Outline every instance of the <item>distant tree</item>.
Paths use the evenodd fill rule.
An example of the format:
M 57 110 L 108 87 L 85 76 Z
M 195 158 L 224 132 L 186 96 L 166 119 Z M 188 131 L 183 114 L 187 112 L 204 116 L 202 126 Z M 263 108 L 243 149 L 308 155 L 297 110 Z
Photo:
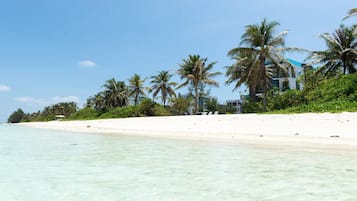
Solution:
M 157 74 L 159 75 L 152 76 L 151 79 L 152 79 L 150 83 L 152 84 L 151 89 L 153 93 L 153 98 L 155 98 L 160 92 L 162 103 L 165 105 L 168 97 L 176 97 L 175 91 L 173 87 L 174 87 L 178 84 L 175 82 L 169 80 L 174 76 L 167 71 L 161 71 Z
M 105 102 L 105 105 L 109 108 L 113 108 L 127 106 L 128 104 L 128 89 L 127 87 L 123 81 L 116 81 L 113 77 L 112 79 L 105 81 L 107 82 L 103 85 L 104 89 L 103 93 Z
M 356 52 L 357 44 L 357 38 L 353 31 L 356 26 L 348 27 L 341 25 L 333 34 L 326 33 L 319 36 L 326 41 L 327 49 L 322 51 L 313 51 L 306 60 L 312 65 L 318 64 L 323 65 L 315 72 L 318 74 L 323 74 L 324 77 L 330 77 L 340 73 L 346 74 L 350 73 L 354 73 L 357 71 L 355 67 L 357 62 L 357 50 Z
M 89 98 L 88 97 L 86 107 L 90 107 L 94 109 L 99 112 L 105 112 L 109 110 L 109 105 L 108 107 L 105 99 L 105 95 L 104 92 L 100 92 Z
M 181 80 L 185 80 L 182 84 L 177 87 L 178 88 L 189 85 L 193 87 L 194 89 L 195 104 L 194 106 L 195 112 L 198 112 L 199 96 L 199 88 L 200 84 L 204 84 L 206 85 L 218 87 L 219 85 L 218 81 L 213 80 L 214 77 L 221 74 L 220 72 L 211 72 L 213 68 L 213 66 L 218 62 L 213 62 L 206 65 L 207 59 L 208 58 L 202 58 L 198 55 L 189 55 L 187 59 L 183 59 L 183 63 L 179 65 L 181 66 L 180 67 L 178 71 L 178 75 L 180 75 Z
M 129 79 L 129 87 L 128 85 L 129 91 L 129 96 L 132 96 L 134 99 L 134 104 L 137 105 L 140 98 L 145 96 L 145 92 L 146 88 L 144 86 L 145 79 L 141 79 L 140 75 L 136 74 L 134 74 L 134 76 Z
M 218 111 L 219 107 L 219 104 L 217 98 L 209 98 L 207 102 L 206 103 L 206 107 L 208 111 Z
M 23 111 L 22 109 L 18 109 L 18 110 L 14 112 L 10 115 L 8 119 L 8 123 L 19 123 L 24 119 L 26 115 Z

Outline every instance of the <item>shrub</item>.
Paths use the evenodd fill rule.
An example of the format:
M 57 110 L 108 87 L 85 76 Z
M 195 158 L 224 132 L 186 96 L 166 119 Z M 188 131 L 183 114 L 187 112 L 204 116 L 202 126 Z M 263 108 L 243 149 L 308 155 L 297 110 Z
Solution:
M 173 114 L 180 115 L 187 113 L 190 105 L 191 105 L 192 99 L 193 98 L 187 98 L 180 96 L 171 100 L 172 103 L 171 110 Z
M 109 111 L 100 115 L 100 118 L 123 118 L 132 117 L 136 117 L 140 116 L 140 114 L 137 107 L 135 106 L 129 106 L 127 107 L 120 107 L 112 109 Z
M 140 114 L 147 116 L 151 116 L 155 115 L 154 106 L 155 108 L 155 103 L 150 99 L 144 99 L 139 105 L 138 107 L 139 109 Z
M 73 114 L 68 118 L 66 118 L 70 120 L 83 119 L 95 119 L 99 117 L 100 113 L 96 110 L 94 108 L 88 107 L 84 107 L 86 108 L 81 109 L 75 113 Z
M 154 115 L 157 116 L 170 116 L 171 114 L 169 108 L 159 105 L 155 105 L 154 108 Z

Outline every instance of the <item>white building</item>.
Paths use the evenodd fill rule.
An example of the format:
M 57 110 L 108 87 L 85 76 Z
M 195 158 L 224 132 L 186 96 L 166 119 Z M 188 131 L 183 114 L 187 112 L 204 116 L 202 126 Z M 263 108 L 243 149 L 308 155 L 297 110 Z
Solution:
M 301 90 L 303 87 L 303 83 L 298 81 L 298 79 L 304 72 L 304 64 L 293 60 L 291 59 L 287 59 L 293 66 L 294 72 L 292 72 L 292 69 L 289 69 L 286 76 L 283 77 L 279 75 L 280 74 L 275 72 L 273 75 L 273 87 L 279 88 L 279 91 L 284 91 L 290 89 L 296 89 Z

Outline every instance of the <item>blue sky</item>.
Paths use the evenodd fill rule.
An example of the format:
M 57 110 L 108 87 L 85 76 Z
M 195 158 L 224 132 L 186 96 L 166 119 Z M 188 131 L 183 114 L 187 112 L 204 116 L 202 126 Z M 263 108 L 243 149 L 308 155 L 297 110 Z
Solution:
M 318 38 L 319 34 L 335 30 L 341 23 L 348 10 L 357 6 L 356 2 L 351 0 L 301 0 L 297 1 L 277 0 L 252 0 L 248 1 L 226 0 L 217 1 L 209 0 L 182 0 L 178 1 L 164 0 L 131 1 L 111 0 L 63 0 L 59 1 L 45 0 L 13 0 L 1 2 L 0 17 L 0 121 L 5 121 L 10 113 L 18 108 L 22 108 L 27 112 L 37 111 L 48 105 L 58 102 L 76 100 L 81 105 L 85 102 L 86 98 L 98 92 L 105 81 L 113 77 L 119 80 L 126 80 L 135 73 L 147 78 L 162 70 L 169 70 L 174 74 L 180 62 L 190 54 L 199 54 L 204 57 L 208 57 L 208 61 L 218 61 L 215 70 L 224 72 L 224 67 L 233 63 L 226 55 L 228 50 L 238 46 L 245 25 L 258 23 L 264 18 L 277 21 L 281 24 L 277 31 L 290 30 L 286 40 L 286 46 L 299 47 L 311 50 L 325 49 L 323 41 Z M 239 98 L 239 91 L 232 92 L 233 86 L 226 86 L 224 82 L 226 78 L 222 75 L 216 79 L 221 83 L 221 88 L 211 90 L 212 95 L 218 97 L 220 102 Z M 287 55 L 287 57 L 300 61 L 304 59 L 304 55 Z M 352 18 L 343 22 L 349 24 L 357 22 L 357 18 Z

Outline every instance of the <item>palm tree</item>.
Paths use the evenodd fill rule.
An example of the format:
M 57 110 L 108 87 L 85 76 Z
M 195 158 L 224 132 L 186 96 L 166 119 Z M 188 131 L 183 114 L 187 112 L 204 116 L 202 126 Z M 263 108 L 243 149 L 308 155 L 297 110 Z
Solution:
M 218 82 L 212 79 L 213 78 L 218 75 L 222 73 L 218 72 L 211 72 L 213 67 L 217 62 L 213 62 L 207 65 L 206 64 L 207 58 L 202 58 L 198 55 L 189 55 L 188 59 L 183 59 L 183 63 L 179 65 L 180 67 L 178 71 L 178 73 L 180 76 L 181 80 L 184 79 L 186 80 L 180 85 L 176 88 L 180 88 L 184 86 L 190 85 L 194 88 L 195 104 L 195 112 L 198 112 L 199 92 L 199 88 L 200 84 L 201 84 L 218 87 L 219 86 Z
M 312 52 L 306 60 L 312 65 L 315 64 L 323 64 L 315 73 L 322 73 L 324 77 L 330 77 L 337 74 L 342 71 L 343 74 L 351 73 L 355 73 L 356 71 L 355 65 L 357 61 L 357 50 L 356 52 L 357 44 L 357 37 L 352 33 L 356 26 L 348 27 L 341 25 L 332 35 L 327 33 L 320 35 L 320 37 L 326 41 L 327 49 L 323 51 L 316 51 Z
M 127 105 L 128 103 L 128 92 L 127 87 L 123 81 L 117 81 L 113 78 L 111 79 L 106 81 L 106 82 L 103 86 L 105 89 L 103 93 L 104 93 L 104 96 L 106 104 L 109 108 L 122 107 Z
M 95 109 L 96 110 L 100 112 L 104 112 L 108 110 L 109 109 L 106 102 L 104 95 L 104 92 L 100 92 L 96 94 L 92 97 L 89 97 L 87 100 L 86 107 L 90 107 Z
M 134 75 L 134 76 L 129 79 L 129 87 L 128 85 L 129 91 L 129 96 L 133 96 L 134 98 L 134 103 L 136 106 L 139 100 L 140 96 L 145 96 L 145 90 L 146 88 L 142 85 L 144 85 L 145 79 L 143 81 L 140 76 L 141 75 L 135 74 Z
M 233 58 L 243 58 L 248 57 L 245 55 L 254 54 L 256 57 L 249 63 L 255 63 L 251 67 L 255 73 L 251 74 L 247 74 L 246 76 L 253 77 L 249 79 L 251 83 L 247 83 L 248 85 L 252 85 L 252 87 L 260 85 L 263 93 L 263 100 L 264 110 L 266 110 L 266 101 L 267 89 L 269 85 L 267 73 L 268 75 L 270 72 L 269 68 L 272 66 L 279 68 L 285 71 L 290 67 L 293 71 L 293 66 L 283 57 L 283 53 L 289 51 L 303 51 L 302 49 L 294 48 L 288 48 L 284 47 L 285 43 L 284 37 L 286 36 L 288 32 L 284 31 L 274 36 L 275 28 L 280 24 L 274 21 L 268 22 L 265 18 L 260 24 L 248 25 L 246 27 L 245 33 L 241 36 L 242 40 L 240 45 L 246 45 L 241 47 L 235 48 L 229 51 L 227 54 Z M 238 67 L 241 64 L 237 63 Z M 256 84 L 252 84 L 252 83 L 256 82 Z M 253 91 L 256 89 L 250 89 Z M 239 61 L 242 59 L 238 59 Z
M 254 52 L 248 53 L 244 52 L 239 55 L 240 56 L 236 56 L 232 57 L 237 61 L 232 65 L 226 67 L 226 75 L 228 79 L 225 84 L 230 84 L 234 82 L 236 82 L 235 86 L 233 90 L 234 91 L 235 90 L 243 84 L 246 84 L 249 89 L 249 92 L 250 100 L 255 101 L 256 97 L 256 91 L 258 83 L 259 73 L 259 61 L 258 63 L 256 52 Z
M 161 71 L 156 75 L 151 77 L 152 79 L 150 83 L 152 84 L 151 90 L 153 91 L 153 98 L 155 98 L 160 92 L 161 94 L 161 99 L 165 107 L 168 95 L 170 97 L 176 97 L 176 95 L 173 87 L 174 87 L 178 84 L 175 82 L 171 82 L 170 79 L 174 76 L 167 71 Z

